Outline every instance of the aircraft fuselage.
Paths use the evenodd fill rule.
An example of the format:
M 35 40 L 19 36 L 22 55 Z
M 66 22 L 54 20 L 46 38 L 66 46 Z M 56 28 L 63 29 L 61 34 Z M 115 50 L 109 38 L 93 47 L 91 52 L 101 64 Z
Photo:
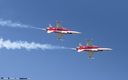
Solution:
M 64 34 L 82 34 L 79 32 L 75 31 L 71 31 L 67 29 L 63 29 L 55 28 L 50 28 L 45 30 L 47 30 L 47 33 L 52 33 L 52 32 Z
M 113 49 L 107 48 L 100 48 L 96 46 L 92 47 L 84 46 L 80 46 L 82 47 L 75 48 L 79 51 L 77 52 L 86 51 L 93 52 L 106 51 L 111 51 Z

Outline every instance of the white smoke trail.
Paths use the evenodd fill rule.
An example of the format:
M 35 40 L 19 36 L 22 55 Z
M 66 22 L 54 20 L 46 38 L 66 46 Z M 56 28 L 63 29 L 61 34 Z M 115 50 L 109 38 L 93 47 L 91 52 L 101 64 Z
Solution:
M 29 43 L 26 41 L 16 41 L 12 42 L 9 40 L 4 41 L 3 38 L 0 38 L 0 49 L 3 48 L 15 50 L 13 49 L 24 49 L 29 50 L 36 49 L 40 49 L 44 50 L 49 49 L 53 50 L 56 49 L 68 49 L 68 48 L 61 46 L 54 46 L 50 44 L 41 44 L 33 42 Z
M 34 27 L 29 25 L 25 25 L 17 22 L 13 22 L 10 20 L 6 20 L 0 19 L 0 25 L 3 26 L 13 27 L 17 28 L 15 27 L 22 28 L 27 28 L 38 29 L 42 29 L 40 28 Z

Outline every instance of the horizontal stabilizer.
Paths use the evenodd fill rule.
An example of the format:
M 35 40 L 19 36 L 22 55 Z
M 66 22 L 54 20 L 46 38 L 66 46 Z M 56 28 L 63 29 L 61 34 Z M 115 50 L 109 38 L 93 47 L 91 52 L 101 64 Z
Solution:
M 47 33 L 52 33 L 54 31 L 47 31 Z
M 84 50 L 78 50 L 78 52 L 82 53 Z

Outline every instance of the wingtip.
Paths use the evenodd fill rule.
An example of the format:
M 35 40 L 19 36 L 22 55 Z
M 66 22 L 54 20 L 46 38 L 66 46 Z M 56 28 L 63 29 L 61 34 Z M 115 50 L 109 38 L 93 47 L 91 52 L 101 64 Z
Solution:
M 59 38 L 56 40 L 64 41 L 64 40 Z
M 88 59 L 96 59 L 92 57 L 88 57 Z
M 94 40 L 92 39 L 84 39 L 87 40 Z
M 64 21 L 60 21 L 56 20 L 57 23 L 63 22 Z

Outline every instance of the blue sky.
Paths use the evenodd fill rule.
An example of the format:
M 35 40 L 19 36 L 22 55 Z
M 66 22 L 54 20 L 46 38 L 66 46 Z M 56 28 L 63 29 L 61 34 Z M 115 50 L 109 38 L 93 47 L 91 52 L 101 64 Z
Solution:
M 39 49 L 35 50 L 35 49 L 28 51 L 24 49 L 17 49 L 13 50 L 11 49 L 9 50 L 5 48 L 0 49 L 0 72 L 1 76 L 6 77 L 28 77 L 32 80 L 109 80 L 128 80 L 127 73 L 128 75 L 128 56 L 127 52 L 128 36 L 127 38 L 128 30 L 127 24 L 128 20 L 128 0 L 72 0 L 15 0 L 0 0 L 0 19 L 7 20 L 11 20 L 12 22 L 16 22 L 31 26 L 43 28 L 47 27 L 50 22 L 54 27 L 56 26 L 55 21 L 63 21 L 62 24 L 66 29 L 78 31 L 84 33 L 81 35 L 64 35 L 63 37 L 64 41 L 57 41 L 57 34 L 48 34 L 44 31 L 35 29 L 27 28 L 13 28 L 6 26 L 0 26 L 0 36 L 5 40 L 10 40 L 11 42 L 16 41 L 26 41 L 29 43 L 33 42 L 41 44 L 51 44 L 55 46 L 60 45 L 58 46 L 73 47 L 77 47 L 80 41 L 85 46 L 85 39 L 93 39 L 91 42 L 95 45 L 101 47 L 105 47 L 112 48 L 113 51 L 95 53 L 93 57 L 96 59 L 92 60 L 87 58 L 87 52 L 83 52 L 83 54 L 78 53 L 77 51 L 68 49 L 44 50 Z

